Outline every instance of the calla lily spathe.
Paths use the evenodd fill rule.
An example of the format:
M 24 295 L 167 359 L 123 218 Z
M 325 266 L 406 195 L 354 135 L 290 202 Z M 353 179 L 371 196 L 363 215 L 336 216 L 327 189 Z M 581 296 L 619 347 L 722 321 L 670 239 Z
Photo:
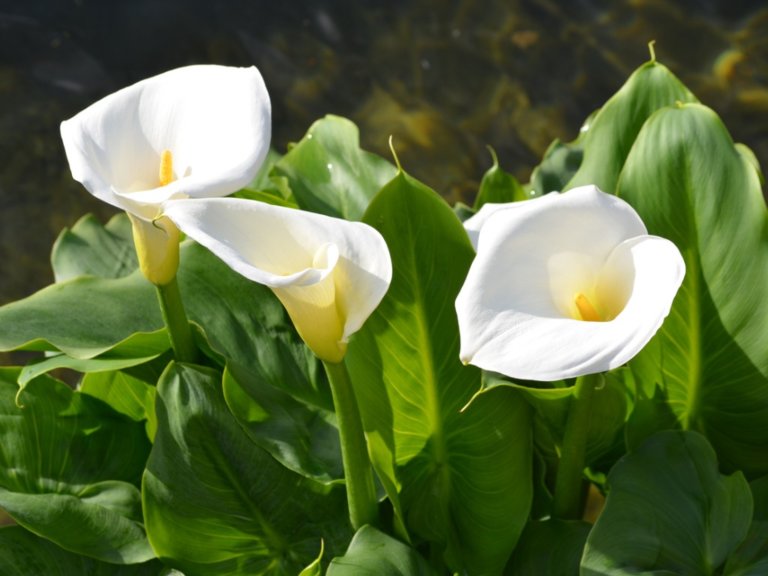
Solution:
M 456 301 L 461 338 L 461 361 L 516 378 L 545 381 L 579 376 L 613 369 L 629 361 L 647 344 L 667 316 L 685 273 L 685 263 L 676 245 L 665 239 L 649 235 L 642 221 L 629 204 L 592 186 L 583 186 L 561 194 L 554 193 L 524 202 L 485 206 L 464 224 L 478 253 Z
M 320 359 L 335 363 L 340 362 L 345 354 L 349 337 L 360 328 L 385 295 L 391 281 L 392 267 L 387 245 L 379 232 L 365 224 L 248 200 L 229 199 L 200 199 L 168 202 L 166 213 L 186 235 L 209 249 L 234 270 L 249 279 L 270 287 L 286 308 L 301 337 Z
M 178 233 L 163 215 L 163 204 L 172 199 L 226 196 L 247 185 L 254 177 L 268 153 L 271 133 L 271 104 L 262 78 L 257 68 L 236 68 L 212 65 L 199 65 L 176 69 L 139 82 L 103 98 L 61 125 L 61 134 L 72 174 L 92 195 L 127 212 L 131 218 L 140 261 L 146 276 L 158 285 L 170 273 L 172 279 L 178 264 Z

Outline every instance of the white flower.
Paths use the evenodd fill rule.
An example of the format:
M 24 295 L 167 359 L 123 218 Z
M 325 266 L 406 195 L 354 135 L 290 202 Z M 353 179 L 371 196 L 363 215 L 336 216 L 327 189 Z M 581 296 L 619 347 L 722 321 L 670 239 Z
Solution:
M 263 80 L 257 68 L 235 68 L 212 65 L 200 65 L 176 69 L 142 81 L 107 96 L 61 124 L 61 134 L 72 175 L 94 196 L 127 212 L 131 218 L 142 271 L 157 285 L 173 279 L 178 263 L 178 233 L 162 215 L 164 203 L 171 199 L 226 196 L 247 185 L 254 177 L 268 152 L 271 133 L 271 106 Z
M 340 362 L 345 354 L 349 337 L 360 328 L 382 299 L 390 284 L 392 273 L 391 261 L 386 243 L 378 231 L 365 224 L 243 199 L 200 199 L 168 202 L 165 213 L 187 235 L 209 249 L 234 270 L 249 279 L 270 287 L 286 308 L 301 337 L 318 357 L 329 362 Z
M 160 215 L 163 202 L 172 198 L 225 196 L 247 185 L 253 178 L 268 152 L 271 132 L 270 101 L 262 78 L 257 68 L 235 68 L 212 65 L 199 65 L 176 69 L 142 81 L 109 95 L 61 124 L 61 134 L 72 174 L 93 196 L 150 222 Z M 161 165 L 165 152 L 167 181 L 161 182 Z
M 649 235 L 642 221 L 629 204 L 592 186 L 583 186 L 561 194 L 553 193 L 533 200 L 503 205 L 487 205 L 464 224 L 478 252 L 456 301 L 461 338 L 461 360 L 514 378 L 548 381 L 605 371 L 618 367 L 633 358 L 655 334 L 668 314 L 685 273 L 685 264 L 677 246 L 665 239 Z

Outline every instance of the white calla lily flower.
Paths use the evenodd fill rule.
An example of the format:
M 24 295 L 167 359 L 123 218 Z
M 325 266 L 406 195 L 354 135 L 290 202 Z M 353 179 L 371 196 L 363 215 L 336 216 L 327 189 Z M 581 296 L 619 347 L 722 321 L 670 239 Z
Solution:
M 349 337 L 360 328 L 385 295 L 391 281 L 392 267 L 387 245 L 378 231 L 365 224 L 248 200 L 229 199 L 194 199 L 168 202 L 164 213 L 187 235 L 210 250 L 234 270 L 249 279 L 270 287 L 286 308 L 301 337 L 320 359 L 335 363 L 341 362 L 345 354 Z
M 677 247 L 669 240 L 649 235 L 640 217 L 628 203 L 593 186 L 584 186 L 561 194 L 555 193 L 519 203 L 488 206 L 464 223 L 478 252 L 456 301 L 461 338 L 461 361 L 521 379 L 548 381 L 606 371 L 622 365 L 635 356 L 655 334 L 668 314 L 685 273 L 685 264 Z
M 271 104 L 261 75 L 255 67 L 237 68 L 213 65 L 197 65 L 176 69 L 144 80 L 107 96 L 61 124 L 61 135 L 72 174 L 92 195 L 128 213 L 132 221 L 137 249 L 145 275 L 157 284 L 163 284 L 175 275 L 178 257 L 172 245 L 178 242 L 178 234 L 163 216 L 163 206 L 168 200 L 175 199 L 226 196 L 247 185 L 254 177 L 267 155 L 271 134 Z

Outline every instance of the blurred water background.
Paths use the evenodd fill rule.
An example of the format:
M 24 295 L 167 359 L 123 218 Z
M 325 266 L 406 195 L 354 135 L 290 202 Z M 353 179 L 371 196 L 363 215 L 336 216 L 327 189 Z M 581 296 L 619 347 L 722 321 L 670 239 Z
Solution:
M 393 133 L 403 167 L 451 201 L 471 199 L 490 160 L 486 145 L 496 148 L 502 165 L 524 182 L 553 138 L 574 139 L 583 120 L 615 92 L 633 70 L 648 59 L 647 41 L 655 39 L 657 58 L 679 76 L 700 99 L 721 115 L 736 139 L 752 147 L 764 167 L 768 161 L 768 7 L 764 1 L 728 0 L 571 0 L 280 0 L 186 1 L 160 0 L 0 0 L 0 305 L 27 295 L 52 281 L 48 260 L 51 245 L 62 227 L 71 226 L 85 212 L 95 212 L 104 222 L 114 210 L 95 200 L 71 178 L 59 136 L 59 123 L 108 93 L 146 77 L 176 67 L 200 62 L 260 67 L 273 102 L 273 146 L 280 151 L 302 136 L 312 121 L 329 112 L 350 117 L 360 126 L 363 146 L 388 158 L 387 137 Z

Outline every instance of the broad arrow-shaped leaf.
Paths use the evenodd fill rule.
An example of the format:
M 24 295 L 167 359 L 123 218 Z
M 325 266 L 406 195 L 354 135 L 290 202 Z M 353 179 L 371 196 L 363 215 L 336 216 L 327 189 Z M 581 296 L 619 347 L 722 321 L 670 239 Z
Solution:
M 343 488 L 324 485 L 290 471 L 249 438 L 228 410 L 221 391 L 221 374 L 213 370 L 172 363 L 160 379 L 156 401 L 158 428 L 144 477 L 143 492 L 147 533 L 153 548 L 162 560 L 179 569 L 187 576 L 226 575 L 295 575 L 317 558 L 322 539 L 331 554 L 338 552 L 350 536 Z
M 753 477 L 768 473 L 768 300 L 765 296 L 768 285 L 768 217 L 757 172 L 752 162 L 738 151 L 716 113 L 702 105 L 692 104 L 667 108 L 653 115 L 639 134 L 621 176 L 619 194 L 636 208 L 651 233 L 671 239 L 680 249 L 686 262 L 686 276 L 671 311 L 656 338 L 661 340 L 636 359 L 656 367 L 672 407 L 684 427 L 701 431 L 711 440 L 723 465 L 730 469 L 741 469 Z
M 359 130 L 351 121 L 341 117 L 329 115 L 313 123 L 303 139 L 275 164 L 274 173 L 286 177 L 297 202 L 302 209 L 352 220 L 360 219 L 370 200 L 382 186 L 394 176 L 395 170 L 391 163 L 359 148 Z
M 496 390 L 476 399 L 466 411 L 461 410 L 480 387 L 480 371 L 459 361 L 459 335 L 454 303 L 474 253 L 457 217 L 438 195 L 401 171 L 373 200 L 363 220 L 382 232 L 392 256 L 394 274 L 388 294 L 351 344 L 347 358 L 375 466 L 400 516 L 414 540 L 428 540 L 436 550 L 444 549 L 444 556 L 451 569 L 476 574 L 500 574 L 527 519 L 532 494 L 530 415 L 525 401 L 512 390 Z
M 696 98 L 665 66 L 653 60 L 641 65 L 620 89 L 585 126 L 586 131 L 579 140 L 579 146 L 583 148 L 583 158 L 578 170 L 567 184 L 568 189 L 583 185 L 596 185 L 605 192 L 614 193 L 622 167 L 636 137 L 646 120 L 658 109 L 680 102 L 697 102 Z
M 710 576 L 723 573 L 722 566 L 747 535 L 752 517 L 752 499 L 748 484 L 740 471 L 726 477 L 719 474 L 715 454 L 705 438 L 694 432 L 665 431 L 652 436 L 636 451 L 628 455 L 615 466 L 608 477 L 609 490 L 605 508 L 588 537 L 581 566 L 581 576 L 627 576 L 641 574 L 653 575 Z

